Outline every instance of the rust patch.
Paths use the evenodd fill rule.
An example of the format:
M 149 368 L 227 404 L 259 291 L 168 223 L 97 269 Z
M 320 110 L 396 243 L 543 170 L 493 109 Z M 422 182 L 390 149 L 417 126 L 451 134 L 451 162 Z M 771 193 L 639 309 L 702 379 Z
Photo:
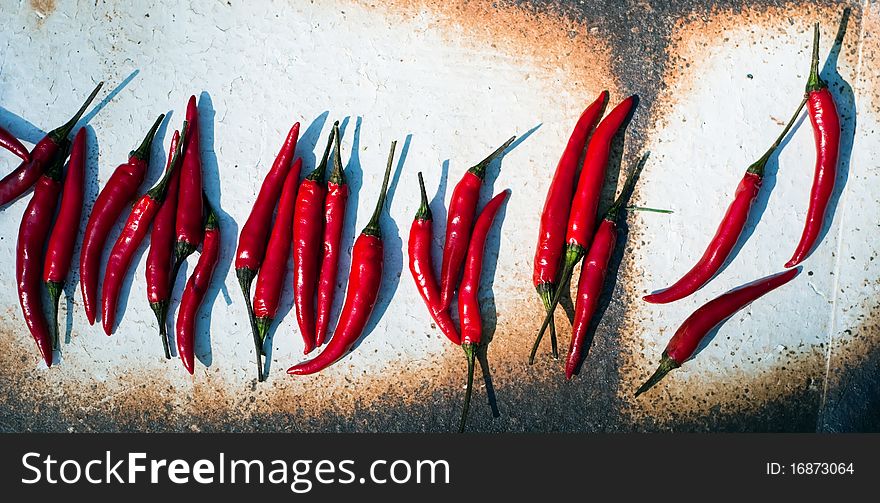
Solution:
M 54 12 L 56 8 L 56 4 L 55 0 L 30 0 L 30 6 L 35 13 L 40 19 L 44 19 L 50 16 Z

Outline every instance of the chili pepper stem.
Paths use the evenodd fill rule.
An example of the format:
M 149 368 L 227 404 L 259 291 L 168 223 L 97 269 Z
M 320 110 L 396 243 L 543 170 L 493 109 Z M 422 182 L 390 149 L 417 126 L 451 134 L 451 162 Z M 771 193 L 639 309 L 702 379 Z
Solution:
M 680 367 L 680 364 L 676 362 L 666 354 L 665 350 L 661 356 L 661 361 L 653 375 L 635 392 L 635 397 L 637 397 L 658 383 L 663 377 L 672 370 Z
M 537 287 L 537 291 L 542 301 L 546 312 L 549 314 L 552 300 L 552 295 L 555 291 L 555 284 L 551 283 L 543 283 Z M 558 352 L 556 332 L 555 324 L 555 320 L 551 317 L 550 325 L 549 326 L 551 342 L 551 351 L 554 359 L 558 359 Z
M 496 158 L 506 150 L 515 140 L 517 136 L 512 136 L 503 144 L 481 161 L 469 169 L 468 171 L 479 178 L 484 180 L 486 167 Z
M 251 286 L 254 276 L 254 271 L 248 268 L 240 268 L 235 271 L 244 297 L 250 320 L 252 333 L 255 345 L 256 361 L 258 376 L 258 382 L 262 382 L 266 379 L 263 374 L 263 366 L 261 357 L 264 353 L 263 349 L 263 345 L 258 332 L 251 302 Z
M 804 97 L 793 115 L 783 130 L 763 156 L 750 166 L 747 170 L 748 173 L 752 173 L 757 175 L 763 177 L 765 167 L 770 157 L 780 145 L 796 121 L 802 110 L 806 104 L 807 99 Z
M 392 141 L 381 190 L 376 206 L 370 220 L 362 232 L 363 234 L 376 237 L 381 239 L 381 230 L 379 225 L 379 221 L 386 198 L 388 185 L 396 147 L 396 141 Z
M 814 26 L 811 66 L 810 73 L 806 87 L 806 93 L 814 92 L 826 87 L 828 86 L 821 78 L 819 74 L 819 41 L 820 35 L 819 24 L 817 21 Z
M 52 329 L 51 334 L 52 349 L 58 351 L 59 347 L 58 306 L 63 284 L 61 282 L 49 281 L 45 283 L 49 297 L 48 310 L 49 308 L 49 314 L 48 318 L 51 324 Z
M 159 329 L 159 333 L 163 347 L 164 352 L 166 359 L 171 359 L 170 347 L 168 341 L 166 324 L 168 305 L 168 301 L 162 301 L 160 302 L 150 303 L 150 307 L 154 313 L 157 319 Z
M 48 135 L 56 144 L 67 138 L 73 128 L 80 119 L 99 91 L 105 82 L 101 81 L 97 85 L 92 92 L 73 117 L 66 123 L 52 131 Z
M 155 135 L 158 129 L 165 117 L 165 114 L 160 114 L 150 129 L 139 147 L 130 153 L 130 157 L 134 157 L 148 162 L 150 157 L 150 149 Z
M 273 321 L 273 318 L 265 317 L 256 317 L 255 320 L 255 326 L 258 334 L 261 341 L 265 341 L 267 335 Z
M 544 333 L 553 319 L 554 311 L 560 300 L 562 295 L 570 280 L 574 267 L 583 257 L 585 253 L 584 247 L 572 244 L 567 244 L 563 269 L 560 276 L 560 282 L 558 284 L 547 314 L 540 329 L 532 348 L 529 359 L 529 363 L 531 366 L 534 362 L 535 355 L 542 339 Z
M 475 360 L 476 344 L 463 343 L 461 347 L 464 350 L 467 361 L 467 381 L 463 406 L 458 433 L 463 433 L 466 425 L 472 393 L 474 372 L 475 368 Z

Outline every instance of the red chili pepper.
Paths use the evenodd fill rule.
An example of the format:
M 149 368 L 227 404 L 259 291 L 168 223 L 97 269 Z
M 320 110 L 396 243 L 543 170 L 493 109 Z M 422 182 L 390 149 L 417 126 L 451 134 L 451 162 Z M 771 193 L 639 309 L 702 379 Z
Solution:
M 505 190 L 494 197 L 489 201 L 481 212 L 477 219 L 469 242 L 462 281 L 459 290 L 459 317 L 462 328 L 462 341 L 461 346 L 465 353 L 467 361 L 467 383 L 464 404 L 460 423 L 459 432 L 463 432 L 466 424 L 472 392 L 475 354 L 482 338 L 482 325 L 481 310 L 478 294 L 481 279 L 485 242 L 496 215 L 509 194 L 509 190 Z
M 261 341 L 265 339 L 267 333 L 276 315 L 284 281 L 286 276 L 292 238 L 293 215 L 296 203 L 299 178 L 302 162 L 302 158 L 297 158 L 284 183 L 276 215 L 264 260 L 257 278 L 253 302 L 257 331 Z
M 577 166 L 590 134 L 601 117 L 609 96 L 608 91 L 602 91 L 597 99 L 584 110 L 577 122 L 557 166 L 551 183 L 548 189 L 541 217 L 534 261 L 533 282 L 546 310 L 549 312 L 552 296 L 555 291 L 565 242 L 566 226 L 574 194 Z M 552 354 L 555 359 L 558 354 L 555 324 L 551 316 L 550 330 Z
M 811 190 L 805 224 L 800 240 L 791 258 L 784 266 L 788 268 L 799 264 L 808 256 L 820 236 L 826 213 L 834 188 L 837 171 L 841 130 L 839 117 L 833 97 L 824 81 L 820 78 L 818 70 L 819 34 L 818 22 L 814 28 L 813 56 L 810 75 L 806 88 L 807 108 L 813 130 L 815 145 L 817 154 L 813 184 Z
M 171 354 L 167 334 L 167 313 L 172 289 L 171 278 L 172 257 L 175 238 L 175 223 L 179 184 L 180 170 L 174 170 L 169 181 L 166 196 L 153 222 L 151 231 L 150 246 L 146 260 L 145 275 L 148 302 L 157 319 L 161 341 L 166 359 L 171 359 Z M 170 171 L 172 160 L 180 139 L 180 131 L 175 131 L 172 137 L 167 158 L 166 172 Z
M 204 299 L 219 258 L 221 239 L 219 222 L 213 209 L 205 196 L 204 206 L 207 216 L 203 229 L 204 238 L 201 253 L 192 274 L 187 282 L 181 299 L 176 328 L 176 339 L 178 351 L 184 366 L 191 376 L 194 372 L 194 344 L 195 324 L 199 309 Z
M 617 221 L 625 211 L 625 202 L 633 190 L 636 181 L 648 156 L 647 152 L 628 176 L 620 195 L 606 213 L 593 239 L 581 270 L 578 286 L 571 340 L 565 368 L 565 377 L 570 380 L 582 358 L 584 343 L 589 326 L 597 308 L 604 284 L 609 263 L 614 250 L 617 238 Z
M 381 283 L 384 259 L 381 232 L 379 221 L 384 204 L 397 141 L 393 141 L 389 155 L 380 195 L 372 217 L 355 242 L 352 252 L 351 270 L 345 299 L 335 333 L 325 348 L 317 357 L 289 368 L 286 373 L 293 375 L 306 375 L 318 372 L 333 364 L 347 353 L 362 334 L 369 320 L 376 303 Z
M 19 157 L 25 162 L 30 161 L 30 153 L 26 148 L 17 138 L 4 128 L 0 127 L 0 147 L 4 148 Z
M 449 309 L 467 251 L 481 186 L 485 177 L 485 171 L 489 164 L 506 150 L 517 137 L 513 136 L 482 161 L 468 169 L 454 189 L 450 200 L 442 259 L 440 282 L 440 307 L 444 310 Z
M 149 165 L 151 145 L 156 131 L 164 118 L 161 114 L 137 149 L 129 153 L 128 161 L 118 166 L 98 196 L 91 211 L 84 234 L 80 256 L 80 284 L 84 307 L 89 323 L 94 324 L 97 312 L 97 297 L 100 266 L 104 248 L 110 231 L 126 206 L 136 196 L 138 188 L 143 182 Z
M 652 376 L 636 391 L 636 397 L 658 383 L 669 371 L 679 367 L 693 355 L 703 338 L 718 325 L 744 307 L 765 294 L 787 283 L 800 273 L 800 268 L 795 268 L 760 279 L 732 290 L 710 301 L 698 309 L 683 322 L 667 345 L 658 368 Z
M 566 242 L 563 265 L 549 311 L 548 317 L 552 317 L 561 296 L 568 285 L 574 267 L 582 259 L 590 245 L 595 228 L 597 209 L 606 172 L 612 140 L 628 116 L 635 102 L 635 96 L 630 96 L 617 105 L 598 125 L 588 145 L 567 222 L 565 242 Z M 533 361 L 546 327 L 538 333 L 529 358 L 530 365 Z
M 334 124 L 334 129 L 331 134 L 319 165 L 303 180 L 298 191 L 293 220 L 293 244 L 292 248 L 294 277 L 293 288 L 297 320 L 304 343 L 304 355 L 315 349 L 315 293 L 320 263 L 324 200 L 326 190 L 323 179 L 337 124 Z
M 44 257 L 43 253 L 46 237 L 50 231 L 54 212 L 62 186 L 61 182 L 63 165 L 67 155 L 68 141 L 62 137 L 59 141 L 59 149 L 37 182 L 33 195 L 23 215 L 19 230 L 16 255 L 16 275 L 18 295 L 25 321 L 44 361 L 50 368 L 52 363 L 52 344 L 49 326 L 43 311 L 42 295 L 40 286 Z
M 84 180 L 84 168 L 86 152 L 86 136 L 85 129 L 81 128 L 76 135 L 72 146 L 68 170 L 64 184 L 60 210 L 58 214 L 48 242 L 43 269 L 42 278 L 49 295 L 49 319 L 52 323 L 52 348 L 58 350 L 58 339 L 57 308 L 62 288 L 70 269 L 72 255 L 80 223 L 83 202 Z
M 186 121 L 189 125 L 189 133 L 183 135 L 184 154 L 181 167 L 176 218 L 175 223 L 176 240 L 174 254 L 175 262 L 172 272 L 171 282 L 174 281 L 181 265 L 195 250 L 202 241 L 203 221 L 202 182 L 200 144 L 200 128 L 195 96 L 191 96 L 188 102 L 186 116 Z
M 119 236 L 111 250 L 105 269 L 102 292 L 102 325 L 106 334 L 111 336 L 114 327 L 119 293 L 126 273 L 130 265 L 134 254 L 148 232 L 152 222 L 166 197 L 171 176 L 178 168 L 182 154 L 179 145 L 177 150 L 174 154 L 171 165 L 159 182 L 135 203 Z M 186 138 L 187 122 L 183 123 L 182 136 Z
M 258 334 L 251 302 L 251 286 L 261 266 L 266 251 L 273 211 L 279 198 L 293 159 L 300 128 L 299 121 L 291 128 L 271 168 L 265 177 L 251 212 L 241 231 L 235 261 L 236 275 L 245 300 L 255 346 L 259 381 L 263 381 L 261 355 L 263 354 L 262 341 Z
M 339 255 L 349 189 L 345 179 L 341 159 L 340 135 L 338 125 L 334 125 L 335 146 L 334 161 L 334 167 L 329 176 L 324 206 L 323 252 L 318 281 L 316 309 L 316 338 L 315 343 L 318 347 L 324 344 L 329 323 L 330 313 L 334 296 L 338 272 Z
M 695 265 L 680 279 L 668 288 L 643 297 L 646 302 L 661 304 L 672 302 L 688 296 L 697 291 L 714 277 L 734 248 L 748 220 L 750 210 L 762 184 L 765 166 L 772 155 L 790 130 L 805 104 L 803 99 L 795 113 L 779 136 L 763 156 L 748 168 L 738 186 L 733 200 L 705 252 Z
M 54 158 L 60 147 L 65 141 L 73 128 L 102 87 L 104 82 L 100 82 L 95 88 L 85 102 L 73 117 L 66 123 L 50 132 L 36 144 L 31 152 L 29 161 L 22 162 L 16 169 L 0 181 L 0 207 L 4 206 L 20 196 L 36 183 L 47 166 Z
M 448 311 L 440 308 L 440 292 L 434 272 L 432 256 L 433 230 L 433 220 L 427 197 L 422 173 L 418 172 L 418 177 L 421 196 L 421 202 L 414 219 L 410 230 L 408 244 L 409 268 L 420 294 L 435 322 L 447 338 L 457 345 L 461 345 L 461 337 Z

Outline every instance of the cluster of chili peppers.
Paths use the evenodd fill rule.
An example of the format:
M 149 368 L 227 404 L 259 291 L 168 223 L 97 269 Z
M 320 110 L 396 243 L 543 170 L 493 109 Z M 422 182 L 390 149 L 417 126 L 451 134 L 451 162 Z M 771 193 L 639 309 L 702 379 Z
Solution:
M 262 185 L 256 201 L 240 235 L 235 267 L 239 283 L 246 302 L 255 349 L 258 381 L 264 381 L 263 360 L 265 339 L 277 314 L 288 262 L 292 255 L 294 273 L 293 290 L 297 321 L 304 344 L 304 355 L 325 343 L 337 279 L 341 241 L 349 192 L 342 164 L 339 124 L 335 122 L 318 165 L 300 182 L 301 158 L 294 158 L 300 123 L 294 124 Z M 379 222 L 386 195 L 396 142 L 393 142 L 381 194 L 373 217 L 354 244 L 347 296 L 334 334 L 326 348 L 315 358 L 287 369 L 289 374 L 310 374 L 322 370 L 343 356 L 362 334 L 377 299 L 382 274 L 383 256 Z M 333 151 L 333 169 L 324 182 L 331 151 Z M 257 283 L 251 300 L 251 289 L 254 278 Z M 275 222 L 270 224 L 276 204 Z
M 81 213 L 86 150 L 86 136 L 84 128 L 78 131 L 72 144 L 68 137 L 103 85 L 102 81 L 95 88 L 74 116 L 66 123 L 50 132 L 29 151 L 12 135 L 4 130 L 0 132 L 0 145 L 24 159 L 20 166 L 0 181 L 0 206 L 4 206 L 34 187 L 34 192 L 23 215 L 19 229 L 16 252 L 16 274 L 17 290 L 25 322 L 46 365 L 52 366 L 53 350 L 58 348 L 57 303 L 69 269 Z M 44 310 L 41 284 L 46 286 L 50 300 L 49 318 Z M 70 160 L 65 181 L 64 166 L 69 154 Z M 59 197 L 61 201 L 60 210 L 55 218 Z
M 647 158 L 647 153 L 628 176 L 619 197 L 609 208 L 596 229 L 596 217 L 607 169 L 612 141 L 624 125 L 636 103 L 635 95 L 628 97 L 616 106 L 600 122 L 609 94 L 605 90 L 581 114 L 560 160 L 547 194 L 542 214 L 534 263 L 533 282 L 547 312 L 530 352 L 529 364 L 533 363 L 538 348 L 546 330 L 551 329 L 551 355 L 557 359 L 557 344 L 554 323 L 554 312 L 564 292 L 568 289 L 573 270 L 578 263 L 584 261 L 579 281 L 572 335 L 565 367 L 566 378 L 570 379 L 581 361 L 588 327 L 596 311 L 617 237 L 617 220 L 625 211 L 625 204 Z M 577 176 L 577 164 L 583 154 L 581 174 Z
M 408 242 L 409 268 L 418 290 L 432 317 L 445 336 L 464 350 L 467 363 L 467 382 L 459 429 L 464 432 L 471 399 L 476 354 L 482 343 L 482 317 L 478 294 L 481 280 L 485 245 L 488 234 L 498 212 L 511 192 L 506 190 L 494 196 L 477 215 L 478 202 L 487 167 L 513 143 L 516 137 L 511 137 L 495 151 L 467 171 L 453 190 L 447 217 L 446 237 L 442 258 L 441 281 L 439 285 L 435 276 L 432 257 L 433 219 L 429 205 L 422 173 L 418 173 L 421 200 L 410 230 Z M 458 310 L 461 333 L 456 327 L 449 310 L 457 286 L 458 295 Z
M 670 287 L 644 297 L 645 301 L 653 303 L 669 303 L 691 295 L 714 278 L 727 260 L 739 239 L 749 217 L 751 207 L 760 190 L 766 164 L 785 138 L 806 104 L 814 135 L 817 155 L 805 226 L 800 240 L 791 259 L 785 264 L 786 268 L 797 267 L 814 248 L 822 230 L 835 182 L 840 142 L 840 123 L 833 98 L 826 84 L 819 76 L 819 23 L 814 26 L 811 67 L 804 97 L 794 114 L 779 136 L 766 153 L 748 168 L 738 186 L 733 200 L 706 250 L 695 266 Z M 754 300 L 792 280 L 800 272 L 798 267 L 753 282 L 728 292 L 708 302 L 687 318 L 671 339 L 663 353 L 658 369 L 636 392 L 637 396 L 656 384 L 671 370 L 680 366 L 694 354 L 699 344 L 709 332 L 737 311 Z

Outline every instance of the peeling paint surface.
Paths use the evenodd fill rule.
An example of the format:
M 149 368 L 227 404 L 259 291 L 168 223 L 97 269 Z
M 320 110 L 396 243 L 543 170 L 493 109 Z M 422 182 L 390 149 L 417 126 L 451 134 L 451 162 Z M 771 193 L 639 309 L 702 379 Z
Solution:
M 196 375 L 190 378 L 178 361 L 165 362 L 144 290 L 142 252 L 124 288 L 117 333 L 109 338 L 86 321 L 74 271 L 60 310 L 67 342 L 51 371 L 39 364 L 13 288 L 0 290 L 0 431 L 448 431 L 456 425 L 465 378 L 463 355 L 434 327 L 406 269 L 405 238 L 419 203 L 415 172 L 424 171 L 434 214 L 437 265 L 449 196 L 461 173 L 514 133 L 522 138 L 490 171 L 481 202 L 507 187 L 513 192 L 489 238 L 481 296 L 488 333 L 491 376 L 477 387 L 468 429 L 479 431 L 874 431 L 880 428 L 878 261 L 878 93 L 880 77 L 880 3 L 723 2 L 711 7 L 692 2 L 513 2 L 402 0 L 389 1 L 193 1 L 187 9 L 168 2 L 0 2 L 0 40 L 0 124 L 31 144 L 69 115 L 98 80 L 106 79 L 104 101 L 84 119 L 89 135 L 87 207 L 159 113 L 171 114 L 159 132 L 145 189 L 159 177 L 172 130 L 181 124 L 188 95 L 199 97 L 205 184 L 210 198 L 221 207 L 222 258 L 198 324 Z M 256 384 L 251 336 L 231 262 L 238 234 L 289 124 L 303 123 L 298 153 L 310 171 L 336 119 L 343 121 L 343 159 L 352 191 L 344 242 L 349 246 L 372 212 L 389 143 L 398 139 L 399 162 L 390 189 L 385 234 L 385 275 L 376 311 L 356 350 L 319 376 L 291 378 L 283 370 L 303 359 L 288 280 L 271 344 L 269 381 Z M 578 377 L 564 383 L 561 365 L 543 352 L 532 368 L 525 362 L 543 311 L 531 285 L 532 258 L 541 202 L 573 122 L 602 89 L 610 90 L 613 103 L 634 92 L 641 99 L 624 141 L 615 142 L 603 206 L 612 198 L 618 176 L 644 149 L 652 151 L 633 203 L 672 209 L 674 214 L 630 214 L 618 251 L 592 345 Z M 734 315 L 698 355 L 637 401 L 631 391 L 654 370 L 664 345 L 681 321 L 699 305 L 731 288 L 781 269 L 798 240 L 812 177 L 814 150 L 808 120 L 799 124 L 771 164 L 744 243 L 717 279 L 689 298 L 662 307 L 642 303 L 640 296 L 671 283 L 695 261 L 711 236 L 745 168 L 765 151 L 798 104 L 808 70 L 811 24 L 822 21 L 823 74 L 837 100 L 845 134 L 840 177 L 826 236 L 797 279 Z M 27 196 L 0 211 L 0 283 L 14 285 L 14 241 Z M 853 7 L 842 46 L 832 48 L 842 7 Z M 559 312 L 560 346 L 567 349 L 569 326 Z M 334 313 L 339 311 L 346 282 L 341 275 Z M 178 278 L 173 305 L 179 300 L 184 281 Z M 348 271 L 351 256 L 344 253 L 340 271 Z M 4 173 L 14 165 L 3 155 Z

